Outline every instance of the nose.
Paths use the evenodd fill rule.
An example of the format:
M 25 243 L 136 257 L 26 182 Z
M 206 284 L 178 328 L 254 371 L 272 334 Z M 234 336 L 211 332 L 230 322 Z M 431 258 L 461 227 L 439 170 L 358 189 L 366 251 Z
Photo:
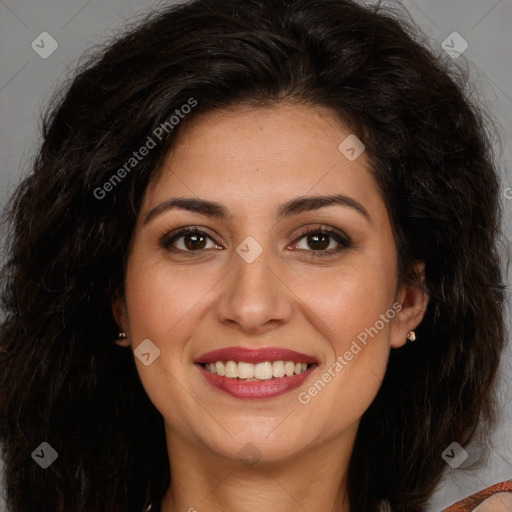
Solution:
M 293 310 L 291 298 L 293 294 L 286 284 L 276 262 L 273 262 L 269 251 L 264 250 L 262 254 L 254 261 L 250 263 L 247 262 L 235 252 L 233 253 L 231 271 L 225 276 L 216 306 L 216 313 L 218 321 L 229 326 L 234 327 L 246 333 L 261 334 L 273 329 L 287 322 L 291 317 Z

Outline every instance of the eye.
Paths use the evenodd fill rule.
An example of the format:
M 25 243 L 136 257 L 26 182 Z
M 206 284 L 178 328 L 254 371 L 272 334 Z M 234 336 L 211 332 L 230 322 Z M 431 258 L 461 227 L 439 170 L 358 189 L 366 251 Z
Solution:
M 332 255 L 341 251 L 346 248 L 351 246 L 351 241 L 347 236 L 337 231 L 320 227 L 306 229 L 299 237 L 293 247 L 310 254 L 307 255 L 311 257 L 319 257 Z M 185 227 L 172 232 L 163 234 L 159 239 L 159 245 L 168 251 L 186 253 L 199 253 L 205 250 L 212 249 L 223 249 L 209 234 L 195 227 Z
M 205 249 L 223 249 L 213 239 L 212 237 L 205 232 L 195 228 L 183 228 L 171 233 L 166 234 L 160 238 L 159 242 L 160 246 L 167 250 L 177 252 L 200 252 Z
M 303 232 L 297 240 L 300 241 L 295 243 L 295 247 L 310 253 L 308 256 L 317 257 L 328 256 L 339 252 L 346 248 L 351 246 L 351 242 L 349 238 L 341 233 L 340 232 L 329 229 L 319 227 L 317 228 L 310 228 Z

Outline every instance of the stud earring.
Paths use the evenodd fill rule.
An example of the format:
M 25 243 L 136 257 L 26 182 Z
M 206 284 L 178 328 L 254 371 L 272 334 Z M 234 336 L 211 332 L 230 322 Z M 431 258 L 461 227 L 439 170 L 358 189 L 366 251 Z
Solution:
M 118 337 L 114 342 L 118 345 L 124 347 L 130 346 L 129 345 L 128 336 L 126 332 L 122 331 L 118 333 Z
M 414 342 L 416 340 L 416 336 L 414 330 L 412 330 L 408 332 L 407 337 L 408 340 Z

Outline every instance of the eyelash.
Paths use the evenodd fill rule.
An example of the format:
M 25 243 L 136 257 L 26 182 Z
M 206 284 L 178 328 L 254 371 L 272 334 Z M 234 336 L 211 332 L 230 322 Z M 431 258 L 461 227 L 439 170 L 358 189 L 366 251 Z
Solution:
M 340 244 L 338 247 L 330 250 L 301 250 L 309 253 L 307 257 L 315 258 L 319 258 L 331 256 L 340 252 L 343 250 L 352 246 L 352 242 L 347 236 L 328 228 L 320 227 L 309 228 L 302 232 L 294 242 L 295 245 L 303 238 L 313 235 L 325 235 L 333 239 Z M 179 249 L 171 247 L 172 243 L 185 235 L 192 235 L 196 234 L 205 236 L 218 245 L 216 241 L 207 233 L 195 226 L 181 228 L 171 233 L 166 232 L 159 237 L 159 245 L 164 249 L 173 252 L 177 252 L 191 256 L 195 256 L 195 253 L 201 253 L 206 249 L 200 249 L 195 251 Z

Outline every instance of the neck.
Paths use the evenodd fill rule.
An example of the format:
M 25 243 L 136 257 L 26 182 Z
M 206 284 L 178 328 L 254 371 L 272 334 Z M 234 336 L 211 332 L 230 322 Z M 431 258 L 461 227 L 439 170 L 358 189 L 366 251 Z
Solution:
M 161 512 L 195 511 L 222 512 L 252 512 L 256 510 L 263 512 L 294 512 L 301 509 L 310 512 L 350 512 L 346 490 L 346 477 L 350 455 L 356 430 L 347 433 L 343 441 L 337 440 L 304 450 L 284 460 L 267 462 L 259 461 L 251 465 L 245 464 L 239 460 L 228 459 L 191 444 L 176 435 L 167 435 L 167 441 L 171 473 L 171 484 L 162 500 Z

